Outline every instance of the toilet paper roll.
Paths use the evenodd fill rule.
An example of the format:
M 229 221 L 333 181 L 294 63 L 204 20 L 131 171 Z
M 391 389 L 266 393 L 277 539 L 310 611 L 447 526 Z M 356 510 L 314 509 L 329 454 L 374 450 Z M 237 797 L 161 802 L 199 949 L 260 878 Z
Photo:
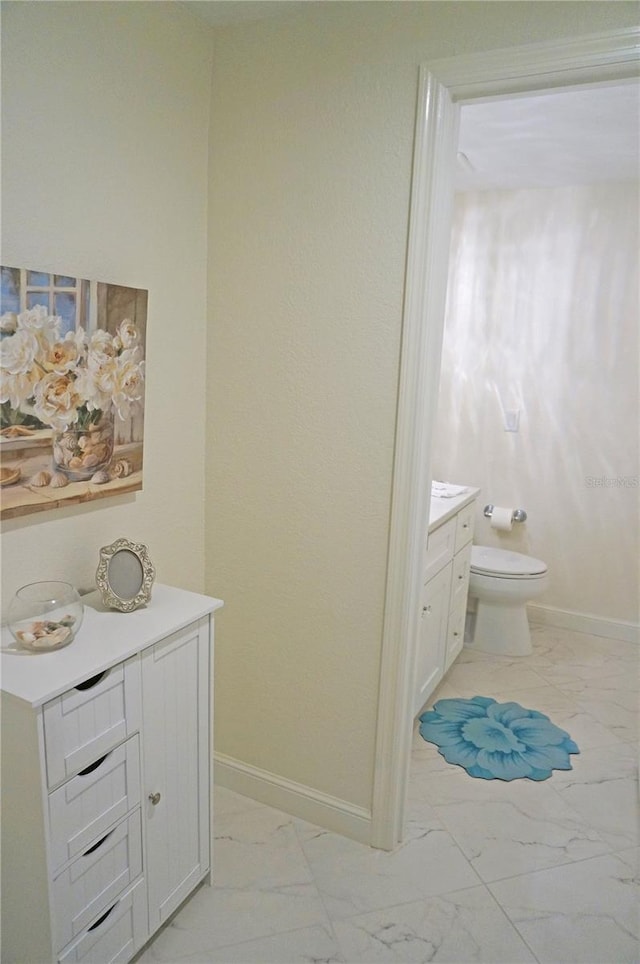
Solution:
M 492 528 L 502 531 L 511 531 L 513 524 L 513 516 L 514 508 L 494 506 L 490 520 L 490 524 Z

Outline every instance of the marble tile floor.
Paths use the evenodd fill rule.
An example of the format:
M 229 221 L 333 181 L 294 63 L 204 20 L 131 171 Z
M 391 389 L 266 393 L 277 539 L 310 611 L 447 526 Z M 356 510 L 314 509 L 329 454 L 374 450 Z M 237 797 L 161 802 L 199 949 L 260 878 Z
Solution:
M 581 748 L 571 771 L 556 771 L 544 782 L 471 779 L 461 768 L 448 765 L 433 746 L 414 733 L 406 840 L 392 854 L 374 850 L 221 788 L 216 789 L 214 886 L 201 886 L 139 957 L 139 964 L 189 962 L 225 964 L 356 964 L 440 962 L 623 964 L 640 961 L 640 918 L 637 883 L 639 846 L 638 785 L 638 647 L 621 641 L 533 625 L 534 654 L 523 658 L 500 658 L 464 651 L 430 702 L 442 697 L 483 695 L 541 710 L 568 732 Z

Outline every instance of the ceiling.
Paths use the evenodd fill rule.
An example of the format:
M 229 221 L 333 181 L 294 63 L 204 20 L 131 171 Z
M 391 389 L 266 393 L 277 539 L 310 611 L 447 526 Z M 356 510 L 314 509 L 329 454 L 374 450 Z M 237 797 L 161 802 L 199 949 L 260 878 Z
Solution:
M 522 96 L 467 105 L 461 108 L 457 185 L 459 191 L 496 188 L 549 187 L 638 178 L 640 167 L 639 144 L 640 108 L 640 84 L 635 82 Z

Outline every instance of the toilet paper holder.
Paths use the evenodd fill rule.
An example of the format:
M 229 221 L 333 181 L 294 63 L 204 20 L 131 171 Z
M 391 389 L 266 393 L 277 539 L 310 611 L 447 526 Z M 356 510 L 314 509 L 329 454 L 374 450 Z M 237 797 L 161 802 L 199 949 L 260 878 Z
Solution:
M 512 521 L 521 523 L 527 520 L 527 512 L 523 509 L 515 509 L 512 514 Z M 494 504 L 487 504 L 484 508 L 483 513 L 486 518 L 491 518 L 494 508 Z

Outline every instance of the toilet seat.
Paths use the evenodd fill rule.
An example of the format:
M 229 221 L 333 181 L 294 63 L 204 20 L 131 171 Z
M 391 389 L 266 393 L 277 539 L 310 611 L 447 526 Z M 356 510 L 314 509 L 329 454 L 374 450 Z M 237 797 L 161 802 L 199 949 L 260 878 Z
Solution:
M 542 561 L 519 553 L 501 549 L 474 545 L 471 550 L 471 572 L 500 579 L 528 579 L 545 576 L 547 572 L 547 565 Z

